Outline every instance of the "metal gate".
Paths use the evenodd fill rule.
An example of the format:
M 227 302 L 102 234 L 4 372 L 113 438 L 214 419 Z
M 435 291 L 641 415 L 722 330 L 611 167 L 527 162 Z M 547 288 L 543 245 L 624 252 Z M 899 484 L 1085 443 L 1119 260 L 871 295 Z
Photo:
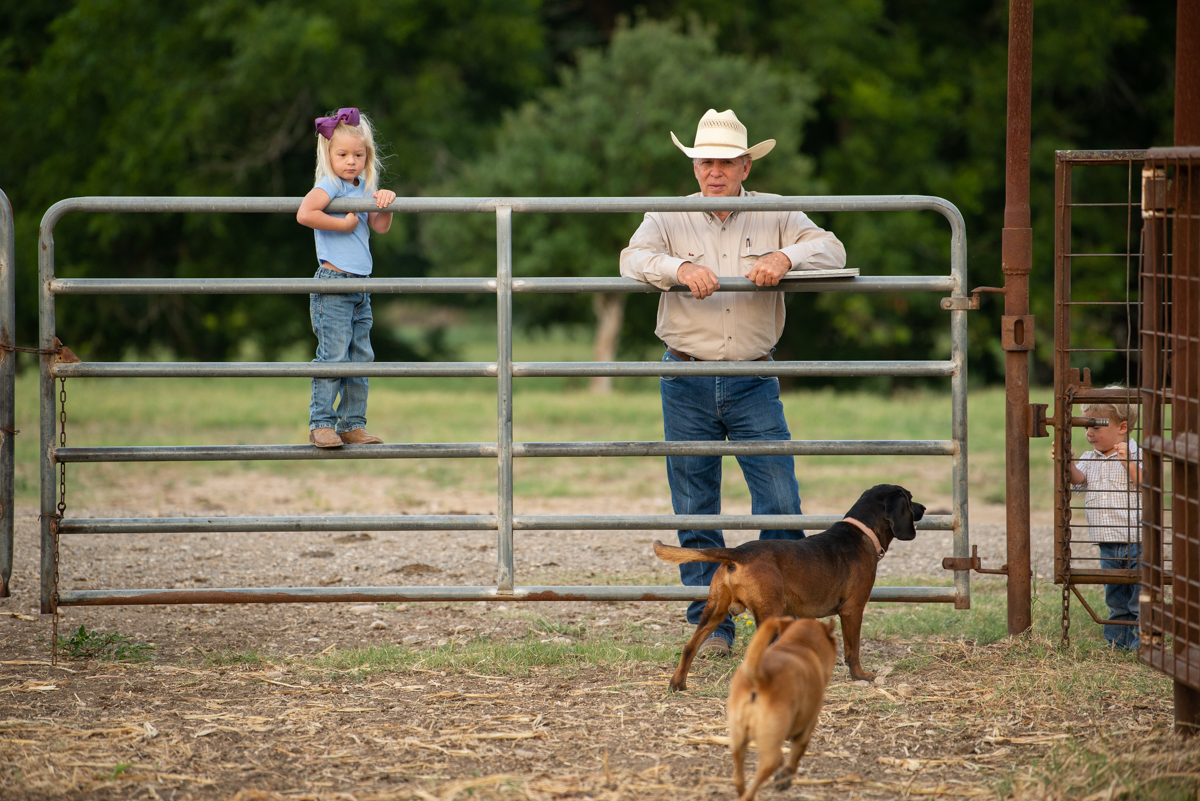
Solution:
M 1142 200 L 1145 256 L 1141 271 L 1144 309 L 1141 336 L 1145 362 L 1140 394 L 1146 411 L 1143 488 L 1146 509 L 1142 525 L 1143 549 L 1139 614 L 1141 660 L 1173 677 L 1176 683 L 1176 721 L 1194 732 L 1200 713 L 1200 587 L 1200 148 L 1154 148 L 1145 153 Z
M 1043 406 L 1035 407 L 1033 436 L 1047 436 L 1046 424 L 1054 425 L 1055 583 L 1062 585 L 1062 642 L 1069 641 L 1069 599 L 1073 593 L 1097 624 L 1137 626 L 1136 622 L 1115 621 L 1099 616 L 1079 591 L 1079 585 L 1140 583 L 1140 569 L 1102 568 L 1094 538 L 1084 518 L 1084 495 L 1072 491 L 1068 454 L 1075 429 L 1094 426 L 1099 418 L 1082 414 L 1089 405 L 1120 404 L 1139 409 L 1142 364 L 1139 331 L 1143 300 L 1139 285 L 1141 210 L 1141 170 L 1146 151 L 1058 151 L 1055 166 L 1054 411 L 1048 420 Z M 1140 488 L 1134 482 L 1125 493 L 1109 493 L 1103 512 L 1127 521 L 1129 540 L 1139 541 Z M 1143 443 L 1144 414 L 1129 426 L 1129 440 Z
M 55 298 L 67 294 L 305 294 L 317 292 L 426 293 L 494 293 L 497 300 L 497 360 L 489 363 L 72 363 L 61 353 L 43 353 L 40 372 L 41 610 L 51 614 L 60 605 L 90 605 L 350 601 L 511 600 L 689 600 L 707 597 L 706 588 L 679 586 L 518 586 L 513 566 L 513 530 L 563 530 L 827 528 L 841 516 L 689 515 L 513 515 L 513 458 L 535 457 L 713 455 L 924 455 L 952 457 L 952 515 L 926 516 L 916 527 L 953 532 L 954 587 L 875 587 L 872 600 L 947 602 L 969 609 L 967 490 L 966 315 L 971 301 L 966 295 L 967 248 L 964 221 L 956 208 L 944 199 L 922 196 L 701 198 L 399 198 L 388 210 L 403 213 L 430 212 L 493 213 L 496 219 L 497 265 L 496 278 L 317 279 L 74 279 L 55 276 L 54 228 L 70 212 L 296 213 L 300 198 L 227 198 L 97 197 L 66 199 L 52 206 L 43 217 L 39 247 L 40 344 L 47 352 L 55 348 Z M 883 277 L 786 282 L 777 288 L 760 289 L 747 279 L 722 279 L 722 291 L 923 292 L 951 293 L 941 303 L 950 315 L 951 351 L 950 360 L 883 361 L 516 363 L 512 360 L 512 300 L 514 293 L 611 292 L 659 292 L 656 287 L 623 278 L 514 278 L 512 270 L 512 216 L 514 212 L 587 213 L 667 211 L 759 211 L 831 212 L 929 210 L 942 214 L 950 224 L 951 271 L 945 276 Z M 333 452 L 302 445 L 126 447 L 67 447 L 60 437 L 56 383 L 74 377 L 266 377 L 316 377 L 494 377 L 497 382 L 498 431 L 495 443 L 441 443 L 347 446 Z M 921 441 L 614 442 L 512 442 L 512 379 L 557 376 L 768 375 L 782 376 L 883 376 L 950 377 L 952 439 Z M 61 535 L 100 535 L 112 533 L 365 531 L 496 530 L 498 577 L 494 586 L 370 587 L 274 587 L 207 589 L 58 589 L 58 546 Z M 497 515 L 120 518 L 71 518 L 65 506 L 65 470 L 69 463 L 246 460 L 401 459 L 411 458 L 489 458 L 497 461 Z M 334 200 L 332 212 L 377 210 L 370 201 Z

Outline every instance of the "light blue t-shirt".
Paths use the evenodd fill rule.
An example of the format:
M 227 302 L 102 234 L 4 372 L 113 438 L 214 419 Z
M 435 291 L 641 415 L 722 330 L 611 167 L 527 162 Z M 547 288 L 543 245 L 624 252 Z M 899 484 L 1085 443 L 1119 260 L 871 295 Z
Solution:
M 372 273 L 373 262 L 368 243 L 369 237 L 368 213 L 362 212 L 357 215 L 359 219 L 357 227 L 352 232 L 345 232 L 314 229 L 318 264 L 328 262 L 340 270 L 357 275 L 368 276 Z M 326 176 L 314 186 L 328 193 L 331 201 L 341 197 L 362 198 L 372 196 L 366 190 L 366 184 L 360 177 L 358 187 L 337 177 Z M 329 214 L 340 219 L 345 214 Z

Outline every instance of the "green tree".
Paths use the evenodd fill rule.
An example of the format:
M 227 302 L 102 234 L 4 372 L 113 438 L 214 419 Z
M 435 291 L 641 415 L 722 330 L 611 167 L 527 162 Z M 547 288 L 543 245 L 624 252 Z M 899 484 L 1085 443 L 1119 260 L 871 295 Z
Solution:
M 607 50 L 588 49 L 579 53 L 575 67 L 562 70 L 559 83 L 504 117 L 493 148 L 466 164 L 441 194 L 491 196 L 624 196 L 685 195 L 698 191 L 689 160 L 670 142 L 669 130 L 690 142 L 698 120 L 707 108 L 733 108 L 756 138 L 776 138 L 779 143 L 748 183 L 755 189 L 799 195 L 812 189 L 809 160 L 800 154 L 801 129 L 810 112 L 811 82 L 792 70 L 774 68 L 766 60 L 720 54 L 712 31 L 695 24 L 685 31 L 678 23 L 648 22 L 618 28 Z M 636 214 L 520 214 L 514 221 L 514 272 L 529 276 L 611 276 L 617 273 L 617 257 L 639 222 Z M 424 239 L 431 260 L 441 274 L 495 274 L 494 226 L 491 220 L 458 216 L 429 217 Z M 615 359 L 627 294 L 592 296 L 591 311 L 596 323 L 595 356 L 600 362 Z M 588 319 L 583 297 L 544 295 L 522 298 L 525 319 L 542 325 Z M 652 315 L 641 314 L 636 321 L 637 336 L 644 342 L 653 330 Z M 601 380 L 592 386 L 604 390 L 610 383 Z
M 385 185 L 409 194 L 447 175 L 452 162 L 484 145 L 501 109 L 515 105 L 545 80 L 546 68 L 538 0 L 348 0 L 334 5 L 314 0 L 183 0 L 166 4 L 131 0 L 80 0 L 59 6 L 51 22 L 11 0 L 0 7 L 0 19 L 12 22 L 0 39 L 0 115 L 15 122 L 25 146 L 7 149 L 0 159 L 0 181 L 18 212 L 18 248 L 21 284 L 20 327 L 25 339 L 35 332 L 35 243 L 40 216 L 55 200 L 78 195 L 303 195 L 312 185 L 314 150 L 313 118 L 341 106 L 356 105 L 373 114 L 390 157 Z M 56 232 L 59 274 L 77 276 L 307 276 L 316 267 L 311 234 L 286 215 L 102 215 L 68 217 Z M 305 299 L 291 296 L 64 297 L 58 319 L 61 337 L 80 353 L 98 359 L 161 343 L 192 358 L 220 358 L 251 337 L 269 352 L 309 337 Z M 401 219 L 395 230 L 375 242 L 379 273 L 395 275 L 422 270 L 409 219 Z
M 833 194 L 932 194 L 947 198 L 963 211 L 969 234 L 971 286 L 1002 284 L 999 257 L 1004 201 L 1007 32 L 1007 0 L 928 3 L 923 0 L 770 0 L 749 4 L 679 0 L 676 13 L 697 13 L 716 26 L 721 49 L 785 62 L 812 75 L 819 89 L 815 115 L 805 131 L 805 151 L 816 159 L 818 176 Z M 1034 14 L 1032 200 L 1035 255 L 1030 304 L 1038 319 L 1038 366 L 1044 381 L 1052 358 L 1054 150 L 1145 147 L 1170 144 L 1175 2 L 1167 0 L 1130 4 L 1120 0 L 1039 0 Z M 860 358 L 865 351 L 882 358 L 945 357 L 945 318 L 934 296 L 829 294 L 789 296 L 791 318 L 803 317 L 810 325 L 787 327 L 780 352 L 795 357 L 819 351 L 827 358 Z M 851 264 L 870 274 L 918 274 L 944 271 L 948 258 L 948 230 L 936 214 L 837 215 L 826 222 L 845 242 Z M 987 300 L 981 312 L 970 315 L 971 376 L 996 381 L 1004 372 L 998 334 L 1001 303 Z M 1124 250 L 1124 224 L 1079 218 L 1088 242 Z M 1089 334 L 1098 344 L 1124 342 L 1125 316 L 1115 305 Z M 1090 297 L 1116 300 L 1124 296 L 1124 268 L 1095 286 L 1075 286 Z M 1111 174 L 1107 180 L 1114 196 L 1123 198 L 1126 176 Z

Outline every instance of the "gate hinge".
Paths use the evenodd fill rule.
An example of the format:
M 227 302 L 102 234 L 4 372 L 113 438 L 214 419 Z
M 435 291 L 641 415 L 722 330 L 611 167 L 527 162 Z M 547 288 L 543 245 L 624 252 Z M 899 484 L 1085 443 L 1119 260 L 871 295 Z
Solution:
M 1053 423 L 1053 418 L 1047 418 L 1048 404 L 1032 403 L 1029 406 L 1029 413 L 1027 417 L 1028 426 L 1027 437 L 1032 438 L 1048 437 L 1047 425 Z
M 940 301 L 940 305 L 943 310 L 959 311 L 966 310 L 978 310 L 980 307 L 980 293 L 987 293 L 1004 294 L 1005 290 L 1003 288 L 991 287 L 978 287 L 972 291 L 971 297 L 952 297 L 944 298 Z
M 1034 347 L 1034 315 L 1007 315 L 1002 317 L 1001 336 L 1002 350 L 1014 352 L 1031 351 Z

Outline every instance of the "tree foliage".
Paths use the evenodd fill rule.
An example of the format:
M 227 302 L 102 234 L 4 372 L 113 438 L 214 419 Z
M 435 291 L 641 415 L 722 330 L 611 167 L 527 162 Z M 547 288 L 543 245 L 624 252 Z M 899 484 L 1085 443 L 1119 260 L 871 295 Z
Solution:
M 4 17 L 15 21 L 0 48 L 0 114 L 19 123 L 29 149 L 0 157 L 0 182 L 19 213 L 20 276 L 25 289 L 35 287 L 34 243 L 40 214 L 57 199 L 83 195 L 303 195 L 312 185 L 314 150 L 313 118 L 341 106 L 358 105 L 373 115 L 391 155 L 388 185 L 411 194 L 448 174 L 455 158 L 481 147 L 501 110 L 515 104 L 543 81 L 546 67 L 537 4 L 531 0 L 348 0 L 334 5 L 314 0 L 185 0 L 165 4 L 125 0 L 78 0 L 49 20 L 25 13 L 17 2 L 5 2 Z M 309 276 L 315 269 L 312 234 L 286 215 L 104 215 L 68 217 L 55 233 L 60 276 Z M 84 356 L 108 357 L 160 343 L 196 359 L 222 357 L 250 337 L 270 351 L 309 336 L 305 299 L 288 296 L 167 298 L 63 298 L 58 321 L 63 339 Z M 399 272 L 420 268 L 405 224 L 375 242 Z M 21 298 L 21 330 L 32 333 L 36 303 L 27 291 Z
M 608 48 L 582 50 L 574 67 L 562 69 L 557 85 L 542 90 L 535 99 L 504 115 L 493 147 L 466 165 L 439 194 L 478 196 L 642 196 L 691 194 L 698 190 L 689 159 L 674 146 L 667 132 L 674 130 L 683 142 L 691 142 L 700 116 L 709 108 L 734 108 L 755 139 L 776 138 L 779 144 L 754 174 L 753 188 L 799 195 L 812 190 L 811 161 L 800 153 L 801 133 L 813 91 L 810 81 L 791 70 L 775 70 L 766 60 L 718 53 L 713 32 L 695 24 L 686 30 L 676 23 L 648 22 L 618 28 Z M 514 217 L 514 272 L 519 275 L 612 276 L 618 272 L 618 255 L 641 220 L 636 214 L 521 214 Z M 495 274 L 495 227 L 491 217 L 431 216 L 424 238 L 428 255 L 442 274 Z M 538 324 L 587 322 L 590 313 L 586 296 L 542 295 L 520 297 L 525 319 Z M 645 327 L 645 311 L 653 309 L 653 298 L 645 298 L 628 334 L 643 341 L 653 333 Z
M 18 211 L 19 330 L 23 342 L 35 337 L 36 232 L 43 210 L 61 198 L 90 194 L 301 195 L 312 185 L 312 117 L 351 103 L 373 113 L 392 155 L 387 184 L 406 194 L 685 194 L 693 190 L 686 162 L 666 137 L 671 129 L 687 142 L 705 108 L 734 108 L 755 137 L 781 140 L 750 177 L 750 188 L 796 193 L 941 195 L 958 205 L 968 221 L 971 285 L 998 285 L 1004 189 L 1007 1 L 771 0 L 739 5 L 713 0 L 625 0 L 591 5 L 555 0 L 352 0 L 335 5 L 308 0 L 180 0 L 171 4 L 121 0 L 0 0 L 0 114 L 10 121 L 14 142 L 0 157 L 0 183 Z M 1044 378 L 1051 348 L 1053 168 L 1056 149 L 1140 147 L 1170 144 L 1175 3 L 1171 0 L 1039 0 L 1034 20 L 1033 209 L 1035 256 L 1031 301 L 1038 320 L 1038 364 Z M 296 276 L 312 274 L 312 236 L 283 215 L 70 215 L 56 232 L 61 275 Z M 290 297 L 62 298 L 58 324 L 68 344 L 94 359 L 161 344 L 195 358 L 219 358 L 250 338 L 271 351 L 309 336 L 303 299 Z M 945 358 L 947 325 L 934 296 L 793 295 L 780 354 L 796 358 Z M 631 215 L 516 216 L 517 272 L 550 275 L 615 274 L 617 254 L 638 221 Z M 949 230 L 937 214 L 828 214 L 817 219 L 845 241 L 851 264 L 870 274 L 942 273 L 948 263 Z M 423 232 L 407 217 L 374 243 L 381 275 L 478 274 L 492 270 L 491 221 L 480 217 L 432 220 Z M 989 298 L 971 322 L 971 376 L 995 381 L 1004 369 L 997 339 L 999 304 Z M 524 296 L 519 309 L 528 324 L 591 320 L 586 298 Z M 1124 221 L 1079 214 L 1079 237 L 1090 248 L 1124 249 Z M 1122 270 L 1098 269 L 1074 288 L 1092 299 L 1117 299 L 1125 292 Z M 1097 346 L 1123 342 L 1123 313 L 1112 307 L 1079 333 Z M 653 296 L 635 296 L 625 332 L 648 338 Z M 1080 175 L 1079 191 L 1121 194 L 1127 175 Z M 618 26 L 615 19 L 639 6 L 655 19 L 692 21 Z

